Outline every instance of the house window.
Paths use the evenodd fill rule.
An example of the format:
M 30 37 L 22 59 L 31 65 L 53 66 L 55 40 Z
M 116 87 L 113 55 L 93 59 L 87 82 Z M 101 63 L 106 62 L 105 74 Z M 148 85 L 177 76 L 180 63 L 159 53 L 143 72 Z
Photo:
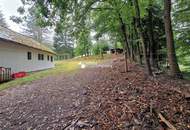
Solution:
M 38 54 L 38 60 L 41 60 L 41 54 Z
M 32 60 L 32 53 L 31 52 L 27 52 L 27 58 L 28 60 Z
M 51 62 L 53 62 L 53 56 L 51 56 Z
M 44 60 L 44 55 L 42 54 L 38 54 L 38 60 Z
M 41 54 L 42 58 L 42 60 L 44 60 L 44 56 L 45 55 Z
M 48 62 L 50 60 L 50 56 L 48 54 L 47 58 Z

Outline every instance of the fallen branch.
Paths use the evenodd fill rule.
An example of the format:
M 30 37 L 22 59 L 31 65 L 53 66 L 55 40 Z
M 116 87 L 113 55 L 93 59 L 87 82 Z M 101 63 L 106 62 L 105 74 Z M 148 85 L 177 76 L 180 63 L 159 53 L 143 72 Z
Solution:
M 161 113 L 157 113 L 162 122 L 164 122 L 168 127 L 169 128 L 172 130 L 178 130 L 167 120 L 166 119 Z

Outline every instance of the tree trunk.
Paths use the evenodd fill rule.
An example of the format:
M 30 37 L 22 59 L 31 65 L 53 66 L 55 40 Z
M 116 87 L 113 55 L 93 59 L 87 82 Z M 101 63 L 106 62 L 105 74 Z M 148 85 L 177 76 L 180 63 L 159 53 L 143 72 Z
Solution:
M 145 37 L 143 29 L 141 22 L 140 15 L 140 11 L 139 7 L 138 0 L 134 0 L 134 4 L 136 13 L 137 21 L 136 20 L 137 26 L 137 30 L 140 36 L 140 37 L 142 44 L 143 53 L 146 67 L 148 74 L 148 75 L 152 76 L 152 71 L 150 63 L 147 52 L 147 45 L 145 39 Z
M 118 13 L 121 26 L 121 30 L 123 34 L 125 43 L 124 45 L 125 51 L 124 53 L 125 57 L 125 72 L 129 71 L 128 70 L 128 64 L 127 59 L 128 61 L 129 51 L 130 49 L 129 48 L 127 35 L 126 31 L 126 27 L 125 23 L 124 23 L 120 13 Z
M 155 42 L 154 37 L 154 32 L 153 28 L 154 30 L 153 21 L 153 17 L 151 7 L 152 9 L 152 5 L 149 5 L 148 14 L 148 22 L 149 20 L 148 25 L 149 23 L 148 30 L 148 35 L 150 43 L 150 62 L 153 67 L 158 68 L 157 57 L 157 42 Z
M 104 50 L 100 49 L 100 53 L 101 59 L 104 59 L 103 51 Z
M 114 44 L 115 55 L 117 55 L 117 43 Z
M 140 43 L 138 42 L 136 42 L 136 47 L 137 45 L 136 49 L 137 49 L 136 55 L 137 53 L 137 57 L 139 64 L 143 65 L 142 64 L 142 60 L 140 47 Z M 136 21 L 134 16 L 133 20 L 133 24 L 134 36 L 135 38 L 133 39 L 138 39 L 138 33 L 136 27 Z
M 135 53 L 134 40 L 134 29 L 132 27 L 130 31 L 131 31 L 131 39 L 130 37 L 131 45 L 131 59 L 134 61 L 136 61 L 135 57 Z
M 181 71 L 180 71 L 178 63 L 177 64 L 177 59 L 175 50 L 174 41 L 173 33 L 171 21 L 171 0 L 164 0 L 164 17 L 165 29 L 167 44 L 167 52 L 168 58 L 171 74 L 173 77 L 182 78 L 183 78 Z
M 137 48 L 138 56 L 138 60 L 139 64 L 143 65 L 142 56 L 141 57 L 142 53 L 141 55 L 141 49 L 140 44 L 141 43 L 137 42 Z

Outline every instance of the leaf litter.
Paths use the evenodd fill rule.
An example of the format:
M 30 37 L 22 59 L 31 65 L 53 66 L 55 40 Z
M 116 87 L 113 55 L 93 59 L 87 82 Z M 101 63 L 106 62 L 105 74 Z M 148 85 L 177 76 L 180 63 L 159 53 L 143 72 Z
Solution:
M 22 129 L 32 130 L 37 129 L 71 130 L 176 130 L 190 130 L 190 98 L 189 100 L 190 86 L 189 81 L 172 79 L 166 75 L 162 74 L 154 77 L 149 77 L 145 74 L 145 70 L 139 65 L 132 63 L 129 66 L 130 71 L 124 74 L 124 61 L 122 58 L 118 58 L 109 63 L 113 67 L 90 67 L 82 70 L 71 76 L 63 76 L 51 77 L 38 81 L 37 81 L 30 85 L 26 85 L 22 87 L 11 89 L 13 90 L 4 91 L 4 96 L 1 96 L 0 107 L 0 128 L 17 130 Z

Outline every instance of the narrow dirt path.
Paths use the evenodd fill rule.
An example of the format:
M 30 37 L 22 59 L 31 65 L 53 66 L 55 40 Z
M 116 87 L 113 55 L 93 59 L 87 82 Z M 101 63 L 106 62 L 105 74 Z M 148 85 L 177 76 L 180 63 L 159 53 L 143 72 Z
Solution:
M 64 74 L 57 76 L 50 76 L 41 80 L 35 81 L 29 85 L 25 85 L 16 87 L 6 90 L 0 92 L 0 130 L 28 130 L 38 129 L 36 130 L 55 129 L 61 129 L 66 128 L 68 121 L 75 119 L 75 115 L 83 108 L 88 104 L 87 95 L 86 84 L 92 82 L 96 78 L 93 73 L 94 71 L 102 67 L 94 68 L 88 68 L 81 70 L 74 74 Z

